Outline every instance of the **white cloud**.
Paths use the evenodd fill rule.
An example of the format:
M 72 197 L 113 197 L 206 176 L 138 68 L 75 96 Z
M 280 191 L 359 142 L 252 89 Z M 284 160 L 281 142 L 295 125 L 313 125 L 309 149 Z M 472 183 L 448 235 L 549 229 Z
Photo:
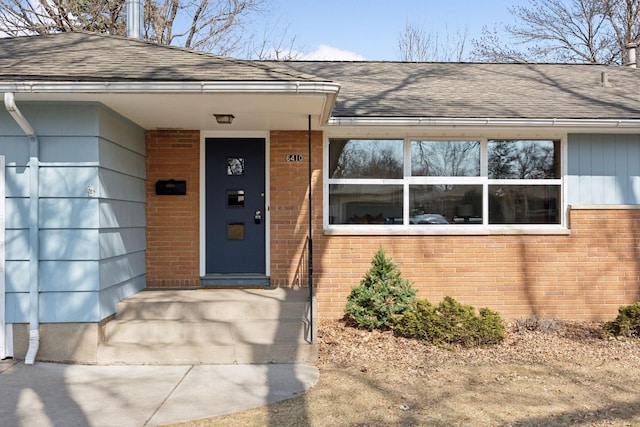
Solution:
M 362 56 L 353 52 L 339 49 L 331 46 L 325 45 L 320 45 L 316 50 L 306 55 L 302 56 L 302 60 L 315 60 L 320 61 L 324 60 L 345 61 L 362 61 L 366 59 Z

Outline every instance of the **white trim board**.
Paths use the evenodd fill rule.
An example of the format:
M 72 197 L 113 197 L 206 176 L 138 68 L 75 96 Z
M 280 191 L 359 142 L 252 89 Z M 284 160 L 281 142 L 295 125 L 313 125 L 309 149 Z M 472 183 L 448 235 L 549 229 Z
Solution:
M 0 359 L 4 359 L 9 357 L 13 357 L 13 348 L 12 325 L 6 323 L 5 312 L 6 303 L 5 290 L 5 279 L 6 275 L 5 264 L 5 201 L 6 194 L 5 175 L 5 157 L 0 155 Z

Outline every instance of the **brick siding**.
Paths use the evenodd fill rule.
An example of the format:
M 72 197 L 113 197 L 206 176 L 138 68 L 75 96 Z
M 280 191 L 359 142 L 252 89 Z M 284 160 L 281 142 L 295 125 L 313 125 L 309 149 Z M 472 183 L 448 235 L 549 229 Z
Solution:
M 309 235 L 309 173 L 308 132 L 276 131 L 270 133 L 270 149 L 271 171 L 270 181 L 271 283 L 277 286 L 307 285 L 308 267 L 306 247 L 306 240 Z M 312 135 L 312 167 L 314 227 L 313 237 L 322 234 L 322 185 L 321 180 L 322 166 L 322 133 L 315 131 Z M 304 157 L 302 162 L 287 162 L 287 154 L 302 154 Z
M 153 130 L 146 133 L 147 151 L 147 177 L 146 188 L 147 198 L 146 207 L 147 227 L 146 231 L 147 245 L 146 263 L 147 269 L 147 287 L 153 288 L 162 287 L 192 287 L 199 286 L 199 188 L 200 132 L 184 130 Z M 187 180 L 187 196 L 159 196 L 155 194 L 155 181 L 168 179 Z
M 507 319 L 521 318 L 533 314 L 541 317 L 582 320 L 602 320 L 614 318 L 619 306 L 633 303 L 640 299 L 640 231 L 640 210 L 572 210 L 571 215 L 572 230 L 570 235 L 466 236 L 398 236 L 394 237 L 350 236 L 328 236 L 316 241 L 317 293 L 320 316 L 336 318 L 343 315 L 344 304 L 352 286 L 356 285 L 370 266 L 371 259 L 381 245 L 399 267 L 404 278 L 410 280 L 418 290 L 418 297 L 438 302 L 446 295 L 452 296 L 461 302 L 496 310 Z
M 381 245 L 399 267 L 404 277 L 412 282 L 418 290 L 418 296 L 437 303 L 447 294 L 465 303 L 497 310 L 508 320 L 533 314 L 547 318 L 604 320 L 613 318 L 619 306 L 640 300 L 640 210 L 574 210 L 570 212 L 571 233 L 567 235 L 427 236 L 325 236 L 322 232 L 322 133 L 313 132 L 312 168 L 314 227 L 314 281 L 320 317 L 337 318 L 342 316 L 347 296 L 369 268 L 372 257 Z M 199 131 L 151 131 L 147 133 L 148 167 L 147 198 L 147 282 L 149 287 L 199 286 Z M 271 174 L 270 179 L 271 282 L 277 286 L 307 285 L 306 239 L 308 234 L 308 132 L 274 131 L 270 135 Z M 156 179 L 187 179 L 188 196 L 155 196 Z M 303 154 L 304 162 L 287 162 L 287 154 Z

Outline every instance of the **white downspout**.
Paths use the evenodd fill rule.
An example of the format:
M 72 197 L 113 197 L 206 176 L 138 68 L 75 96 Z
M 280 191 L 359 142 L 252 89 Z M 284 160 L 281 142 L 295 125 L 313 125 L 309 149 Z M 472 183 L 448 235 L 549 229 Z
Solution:
M 29 344 L 24 363 L 29 365 L 34 363 L 39 347 L 40 336 L 39 331 L 39 211 L 39 140 L 33 128 L 17 107 L 13 93 L 5 93 L 4 100 L 6 109 L 18 125 L 29 139 L 30 143 L 30 158 L 29 163 L 30 185 L 30 203 L 29 220 L 30 228 L 29 235 L 30 239 L 29 288 Z

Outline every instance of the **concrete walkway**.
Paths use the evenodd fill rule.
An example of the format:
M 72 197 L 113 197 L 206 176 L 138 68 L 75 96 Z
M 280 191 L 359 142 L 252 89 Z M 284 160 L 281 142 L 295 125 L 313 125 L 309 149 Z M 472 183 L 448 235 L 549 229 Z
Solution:
M 318 382 L 319 370 L 314 366 L 290 364 L 255 365 L 135 366 L 99 366 L 38 363 L 28 366 L 12 360 L 0 361 L 0 423 L 3 427 L 24 426 L 63 426 L 67 427 L 98 426 L 156 426 L 226 414 L 289 398 L 301 394 Z

